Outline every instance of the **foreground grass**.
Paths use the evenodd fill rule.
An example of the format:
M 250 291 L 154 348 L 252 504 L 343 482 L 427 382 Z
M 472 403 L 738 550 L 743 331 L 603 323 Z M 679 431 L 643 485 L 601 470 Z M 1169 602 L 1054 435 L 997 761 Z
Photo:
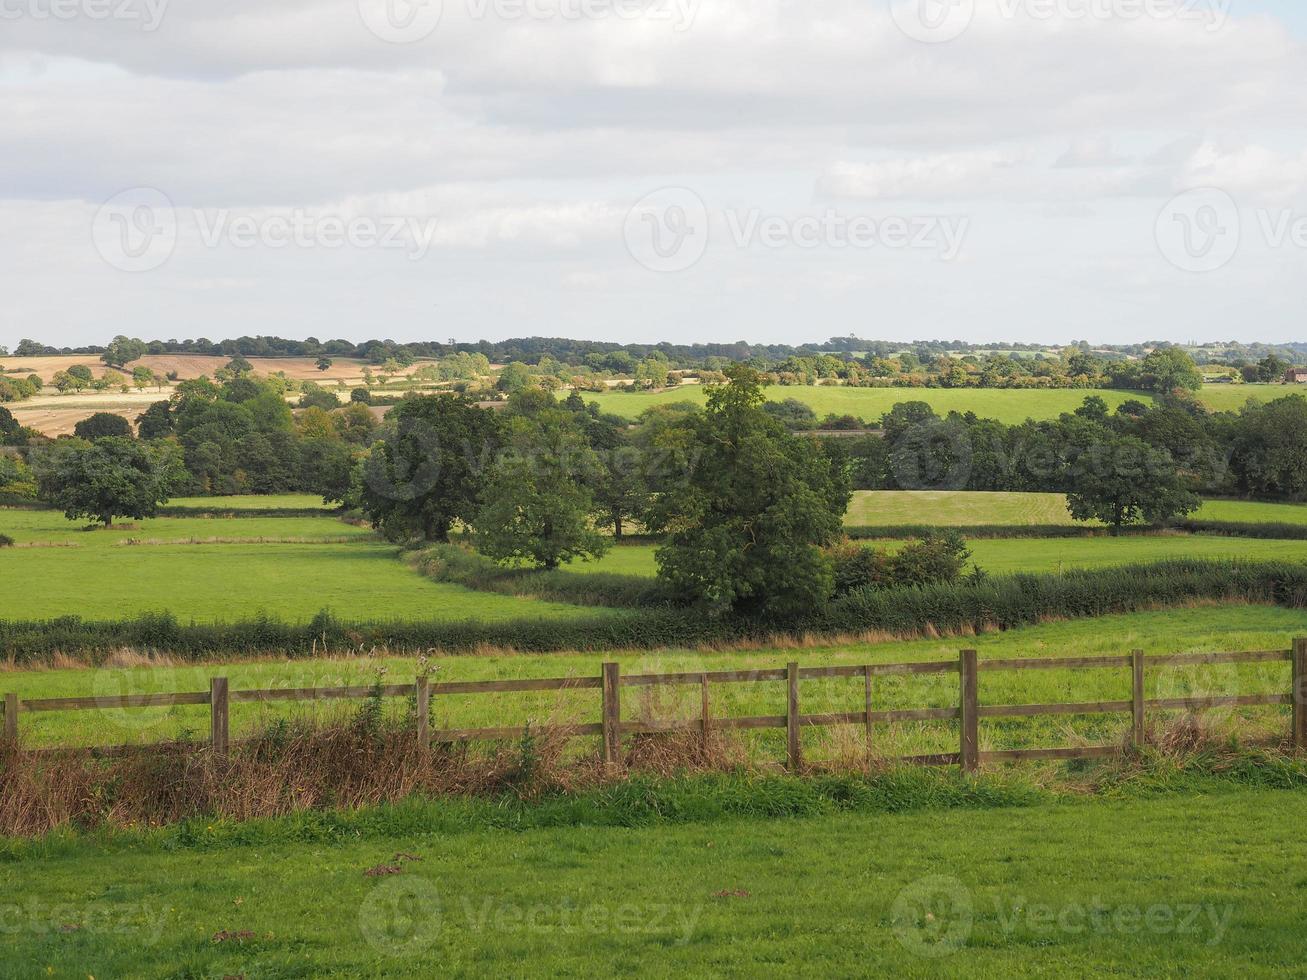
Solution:
M 1077 525 L 1067 510 L 1064 494 L 1046 493 L 947 491 L 856 491 L 844 520 L 850 526 L 934 525 L 942 526 L 993 525 Z M 1197 520 L 1261 523 L 1307 524 L 1307 505 L 1225 500 L 1208 500 L 1191 517 Z
M 976 637 L 870 643 L 833 643 L 795 650 L 671 651 L 632 653 L 444 656 L 432 662 L 436 682 L 541 677 L 598 676 L 603 661 L 619 661 L 624 673 L 768 669 L 796 660 L 806 666 L 956 660 L 960 646 L 975 647 L 983 658 L 1124 655 L 1136 647 L 1149 654 L 1288 649 L 1294 637 L 1307 635 L 1307 610 L 1257 606 L 1206 606 L 1188 609 L 1056 622 Z M 94 696 L 208 690 L 210 676 L 228 676 L 232 689 L 367 685 L 382 676 L 387 684 L 411 681 L 420 667 L 412 657 L 350 657 L 171 666 L 116 659 L 101 667 L 0 671 L 0 691 L 13 691 L 23 698 Z M 208 708 L 183 707 L 24 714 L 21 718 L 24 741 L 31 746 L 113 744 L 208 736 Z M 599 720 L 599 691 L 583 691 L 440 696 L 433 703 L 432 725 L 447 728 Z M 1113 700 L 1131 696 L 1127 670 L 990 672 L 983 677 L 981 700 L 986 704 Z M 1158 670 L 1146 679 L 1149 696 L 1183 697 L 1227 693 L 1285 692 L 1290 688 L 1288 663 Z M 1122 714 L 1076 718 L 985 720 L 981 730 L 984 748 L 1063 745 L 1076 738 L 1107 744 L 1123 738 L 1129 719 Z M 953 674 L 877 679 L 874 696 L 878 709 L 956 705 L 958 680 Z M 250 733 L 280 718 L 331 720 L 354 712 L 359 704 L 284 702 L 233 705 L 230 723 L 235 737 Z M 783 683 L 714 685 L 711 710 L 719 717 L 785 713 Z M 699 718 L 700 702 L 697 687 L 630 689 L 624 697 L 624 717 Z M 932 722 L 879 728 L 875 743 L 883 753 L 956 750 L 957 724 Z M 863 708 L 863 685 L 860 678 L 803 681 L 801 688 L 804 712 L 855 711 Z M 1286 709 L 1253 707 L 1236 717 L 1220 712 L 1214 718 L 1246 734 L 1287 730 Z M 760 733 L 752 749 L 760 763 L 784 758 L 783 732 Z M 804 733 L 814 753 L 839 751 L 851 728 Z M 391 711 L 405 711 L 402 699 L 390 699 Z M 578 752 L 594 748 L 577 740 Z
M 331 827 L 292 819 L 247 832 L 238 827 L 99 843 L 89 840 L 16 851 L 0 868 L 0 887 L 7 896 L 5 968 L 8 975 L 352 976 L 593 975 L 1020 975 L 1281 975 L 1298 970 L 1307 948 L 1300 925 L 1307 907 L 1303 875 L 1307 846 L 1297 828 L 1305 797 L 1301 791 L 1257 789 L 1215 781 L 1190 795 L 987 808 L 980 793 L 964 809 L 887 812 L 920 799 L 920 786 L 895 805 L 893 790 L 857 794 L 815 816 L 772 820 L 813 795 L 806 784 L 784 779 L 762 784 L 719 779 L 691 788 L 652 826 L 556 826 L 514 832 L 473 821 L 461 832 L 439 804 L 412 805 Z M 757 809 L 754 818 L 711 819 L 728 798 Z M 364 870 L 384 865 L 401 869 L 399 874 L 368 878 Z M 575 808 L 609 822 L 622 820 L 619 813 Z M 946 776 L 935 796 L 954 796 Z
M 1151 397 L 1145 393 L 1108 390 L 1029 390 L 886 388 L 852 388 L 836 386 L 772 386 L 764 390 L 767 398 L 774 401 L 795 399 L 811 407 L 818 416 L 852 414 L 874 424 L 897 404 L 912 401 L 927 402 L 940 416 L 952 411 L 971 411 L 982 418 L 993 418 L 1008 424 L 1017 424 L 1028 419 L 1051 419 L 1080 407 L 1087 396 L 1095 395 L 1103 399 L 1111 411 L 1130 398 L 1150 403 Z M 688 385 L 657 392 L 611 392 L 585 395 L 586 401 L 597 401 L 603 410 L 632 419 L 651 406 L 687 401 L 702 405 L 705 401 L 703 385 Z

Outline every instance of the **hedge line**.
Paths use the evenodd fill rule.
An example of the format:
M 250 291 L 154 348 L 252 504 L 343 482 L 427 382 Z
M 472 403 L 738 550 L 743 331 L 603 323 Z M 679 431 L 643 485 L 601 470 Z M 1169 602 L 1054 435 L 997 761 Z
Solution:
M 1272 603 L 1295 608 L 1307 607 L 1307 563 L 1175 560 L 1142 565 L 996 577 L 979 583 L 858 591 L 835 601 L 827 610 L 798 622 L 782 624 L 733 619 L 710 621 L 688 610 L 650 609 L 557 621 L 527 619 L 505 622 L 341 622 L 324 613 L 305 625 L 264 618 L 228 624 L 182 624 L 172 615 L 147 615 L 128 620 L 89 622 L 73 616 L 47 621 L 0 621 L 0 653 L 20 664 L 57 652 L 96 655 L 124 647 L 163 651 L 182 658 L 263 654 L 303 656 L 325 649 L 339 653 L 385 647 L 393 651 L 465 651 L 489 645 L 529 652 L 641 649 L 684 646 L 739 639 L 764 640 L 782 633 L 854 633 L 872 630 L 906 635 L 932 628 L 942 631 L 1004 629 L 1036 623 L 1050 617 L 1091 617 L 1208 600 Z
M 413 560 L 422 573 L 438 581 L 455 583 L 473 589 L 581 605 L 632 608 L 667 607 L 673 604 L 665 584 L 655 577 L 604 573 L 582 574 L 563 570 L 543 571 L 527 568 L 506 568 L 470 549 L 454 544 L 435 544 L 419 552 Z
M 848 537 L 855 540 L 918 538 L 932 531 L 955 530 L 970 539 L 1019 539 L 1109 537 L 1113 534 L 1109 527 L 1076 525 L 998 525 L 992 524 L 951 526 L 905 524 L 880 526 L 851 526 L 844 529 Z M 1118 532 L 1118 536 L 1150 536 L 1176 532 L 1265 539 L 1307 540 L 1307 525 L 1287 523 L 1254 523 L 1200 520 L 1183 520 L 1165 528 L 1143 527 L 1125 527 Z

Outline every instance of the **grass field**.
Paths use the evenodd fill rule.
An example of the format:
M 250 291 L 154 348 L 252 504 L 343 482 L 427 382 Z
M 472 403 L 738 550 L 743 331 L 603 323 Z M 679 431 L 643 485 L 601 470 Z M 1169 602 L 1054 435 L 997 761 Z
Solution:
M 1169 534 L 1126 537 L 978 539 L 967 541 L 975 564 L 993 574 L 1020 572 L 1050 572 L 1073 568 L 1087 568 L 1152 562 L 1168 558 L 1241 558 L 1251 560 L 1280 560 L 1307 561 L 1307 540 L 1272 540 L 1202 535 Z M 605 572 L 652 576 L 656 574 L 655 545 L 624 545 L 593 562 L 575 562 L 565 567 L 570 571 L 587 574 Z M 878 549 L 894 551 L 905 545 L 902 539 L 868 540 L 862 544 Z
M 1299 971 L 1307 946 L 1300 927 L 1307 908 L 1303 874 L 1307 845 L 1297 829 L 1304 792 L 1237 787 L 1214 781 L 1207 793 L 1013 808 L 843 812 L 794 819 L 727 818 L 708 823 L 662 821 L 653 826 L 557 826 L 521 830 L 458 826 L 458 815 L 431 803 L 388 810 L 353 832 L 295 840 L 297 820 L 268 825 L 247 844 L 180 837 L 42 846 L 0 865 L 0 888 L 5 895 L 5 960 L 33 976 L 371 976 L 794 975 L 853 976 L 1287 975 Z M 363 871 L 397 861 L 400 875 L 368 878 Z M 700 793 L 746 793 L 735 784 L 707 783 Z M 754 791 L 786 795 L 784 781 Z
M 1123 655 L 1136 648 L 1152 654 L 1289 648 L 1294 637 L 1307 634 L 1307 611 L 1265 606 L 1206 606 L 1182 610 L 1141 613 L 1045 624 L 975 637 L 818 646 L 804 649 L 719 652 L 674 651 L 576 654 L 447 656 L 435 660 L 437 682 L 542 677 L 598 676 L 603 661 L 618 661 L 624 673 L 768 669 L 796 660 L 807 666 L 956 660 L 961 645 L 976 648 L 982 658 Z M 232 689 L 367 685 L 385 668 L 386 683 L 402 683 L 414 677 L 417 663 L 411 658 L 351 657 L 343 659 L 279 660 L 218 664 L 0 670 L 0 691 L 14 691 L 24 698 L 95 696 L 207 690 L 210 676 L 228 676 Z M 208 708 L 182 707 L 44 713 L 22 717 L 24 738 L 31 745 L 96 745 L 154 741 L 207 730 Z M 477 727 L 553 720 L 590 721 L 598 719 L 598 691 L 442 696 L 433 703 L 432 724 L 441 727 Z M 1075 702 L 1129 698 L 1130 682 L 1125 671 L 987 672 L 981 689 L 982 703 Z M 1289 687 L 1287 663 L 1168 671 L 1148 678 L 1149 695 L 1176 697 L 1210 687 L 1216 693 L 1283 692 Z M 1082 719 L 987 720 L 981 728 L 984 747 L 1064 744 L 1069 732 L 1112 743 L 1129 724 L 1126 716 L 1092 716 Z M 874 698 L 883 707 L 940 706 L 957 702 L 955 675 L 878 679 Z M 783 683 L 715 685 L 712 709 L 717 716 L 784 713 Z M 235 737 L 281 717 L 337 718 L 355 711 L 354 705 L 279 703 L 234 705 L 230 722 Z M 861 710 L 863 693 L 861 679 L 806 680 L 801 686 L 805 712 Z M 660 717 L 698 717 L 699 689 L 684 687 L 628 694 L 626 717 L 649 711 Z M 907 751 L 956 751 L 956 727 L 943 722 L 883 729 L 883 738 Z M 783 759 L 783 733 L 767 732 L 756 743 L 759 760 Z M 1246 718 L 1287 725 L 1281 709 L 1247 709 Z M 823 751 L 824 732 L 810 732 L 813 751 Z M 392 700 L 392 710 L 404 710 L 400 699 Z
M 997 419 L 1008 424 L 1017 424 L 1029 418 L 1050 419 L 1079 407 L 1087 396 L 1096 395 L 1104 399 L 1111 410 L 1128 399 L 1151 400 L 1145 393 L 1107 390 L 1038 390 L 855 388 L 831 386 L 772 386 L 766 389 L 767 398 L 777 401 L 793 398 L 807 404 L 821 417 L 831 413 L 856 415 L 874 423 L 897 403 L 911 401 L 927 401 L 940 416 L 952 411 L 974 411 L 978 416 Z M 688 400 L 700 405 L 705 402 L 704 389 L 697 384 L 653 393 L 611 392 L 585 395 L 586 401 L 597 401 L 604 410 L 633 419 L 650 406 Z
M 0 618 L 35 619 L 74 615 L 87 619 L 117 619 L 145 612 L 170 611 L 181 621 L 238 621 L 263 613 L 288 621 L 305 622 L 326 607 L 345 620 L 503 620 L 525 617 L 559 618 L 605 611 L 471 590 L 422 577 L 399 559 L 396 548 L 374 537 L 370 531 L 327 517 L 159 518 L 134 522 L 134 526 L 87 531 L 53 511 L 0 510 L 0 532 L 12 536 L 20 546 L 0 550 Z M 184 544 L 180 542 L 213 539 L 223 543 Z
M 1066 508 L 1065 499 L 1061 494 L 1037 493 L 946 491 L 856 491 L 844 520 L 849 526 L 886 526 L 923 524 L 945 526 L 988 525 L 1076 525 Z M 1307 505 L 1221 500 L 1206 501 L 1197 513 L 1190 515 L 1193 519 L 1250 523 L 1276 523 L 1307 524 Z
M 1276 383 L 1264 384 L 1222 385 L 1205 385 L 1198 394 L 1199 400 L 1212 411 L 1238 411 L 1251 399 L 1267 402 L 1292 394 L 1303 394 L 1303 387 Z
M 197 510 L 235 511 L 275 509 L 319 509 L 325 511 L 332 509 L 335 505 L 326 505 L 318 494 L 288 494 L 192 497 L 179 497 L 170 499 L 166 506 L 170 508 L 185 508 Z

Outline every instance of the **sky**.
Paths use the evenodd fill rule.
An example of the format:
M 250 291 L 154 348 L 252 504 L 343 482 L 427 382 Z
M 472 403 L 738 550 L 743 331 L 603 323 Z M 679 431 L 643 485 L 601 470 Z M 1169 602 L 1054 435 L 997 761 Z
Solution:
M 470 341 L 536 335 L 627 342 L 816 342 L 833 336 L 1059 343 L 1307 339 L 1299 321 L 1307 291 L 1307 11 L 1301 0 L 275 0 L 0 0 L 0 346 L 29 336 L 59 347 L 101 343 L 118 333 L 152 339 L 244 336 Z

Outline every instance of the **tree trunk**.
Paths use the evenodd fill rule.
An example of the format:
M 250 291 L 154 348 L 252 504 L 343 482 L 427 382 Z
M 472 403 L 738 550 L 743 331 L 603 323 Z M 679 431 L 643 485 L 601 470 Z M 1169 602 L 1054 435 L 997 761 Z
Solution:
M 623 523 L 621 515 L 618 513 L 614 513 L 613 516 L 614 536 L 615 540 L 621 540 L 623 533 Z

